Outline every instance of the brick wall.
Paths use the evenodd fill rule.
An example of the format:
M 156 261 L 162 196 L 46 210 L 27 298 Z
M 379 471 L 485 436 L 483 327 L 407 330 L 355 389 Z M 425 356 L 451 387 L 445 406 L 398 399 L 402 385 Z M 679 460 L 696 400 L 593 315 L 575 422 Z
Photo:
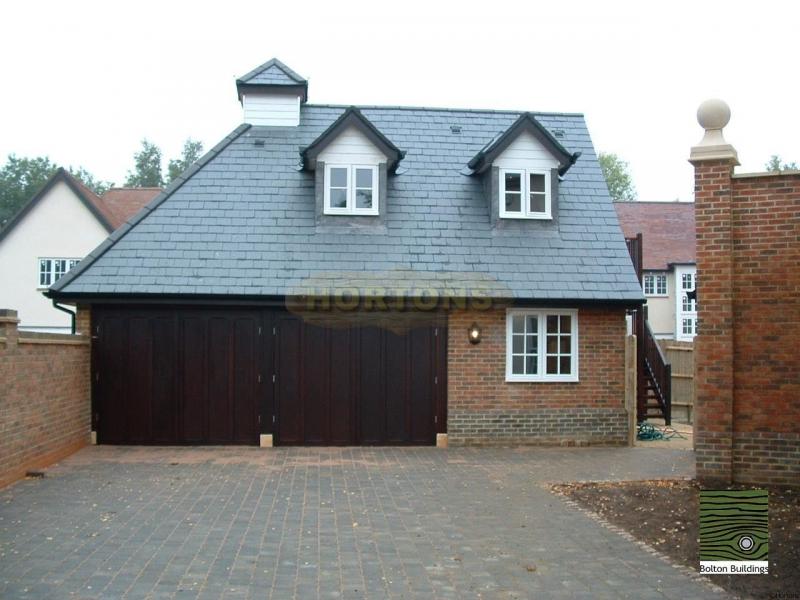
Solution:
M 699 332 L 696 342 L 697 355 L 696 444 L 698 477 L 706 481 L 800 485 L 800 362 L 797 351 L 800 327 L 800 173 L 743 175 L 733 175 L 732 161 L 699 161 L 695 163 L 698 282 Z
M 0 310 L 0 409 L 0 488 L 23 476 L 26 471 L 43 467 L 68 455 L 88 443 L 90 432 L 90 350 L 86 336 L 18 332 L 16 311 Z
M 627 414 L 624 407 L 625 355 L 625 318 L 623 309 L 580 309 L 578 314 L 579 342 L 579 383 L 523 382 L 506 383 L 506 308 L 496 308 L 488 311 L 455 310 L 448 317 L 448 436 L 450 444 L 587 444 L 620 445 L 627 442 Z M 468 327 L 476 321 L 482 329 L 482 342 L 473 346 L 467 339 Z

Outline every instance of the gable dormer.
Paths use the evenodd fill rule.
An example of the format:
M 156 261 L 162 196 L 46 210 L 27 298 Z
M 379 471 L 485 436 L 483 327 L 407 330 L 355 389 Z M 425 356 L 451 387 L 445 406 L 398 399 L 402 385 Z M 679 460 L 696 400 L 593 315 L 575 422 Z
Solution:
M 379 222 L 386 213 L 387 189 L 387 177 L 394 173 L 404 154 L 355 107 L 350 107 L 313 142 L 301 152 L 303 169 L 315 172 L 315 178 L 318 220 L 327 217 L 379 217 Z
M 486 174 L 485 185 L 490 202 L 491 221 L 496 224 L 500 219 L 519 220 L 529 219 L 551 221 L 557 216 L 559 180 L 576 161 L 580 153 L 571 154 L 529 113 L 523 113 L 511 127 L 491 141 L 467 164 L 476 175 Z
M 238 96 L 244 111 L 244 122 L 256 126 L 298 126 L 300 117 L 300 105 L 307 100 L 308 82 L 277 59 L 273 58 L 240 78 L 236 81 Z

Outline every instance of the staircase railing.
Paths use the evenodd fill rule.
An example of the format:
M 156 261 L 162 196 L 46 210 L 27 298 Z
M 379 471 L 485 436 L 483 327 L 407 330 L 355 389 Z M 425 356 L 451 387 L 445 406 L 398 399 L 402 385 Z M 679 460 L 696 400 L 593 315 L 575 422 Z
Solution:
M 667 360 L 651 329 L 649 322 L 645 320 L 643 341 L 644 351 L 644 364 L 651 387 L 655 393 L 655 397 L 661 408 L 666 424 L 671 425 L 671 365 Z

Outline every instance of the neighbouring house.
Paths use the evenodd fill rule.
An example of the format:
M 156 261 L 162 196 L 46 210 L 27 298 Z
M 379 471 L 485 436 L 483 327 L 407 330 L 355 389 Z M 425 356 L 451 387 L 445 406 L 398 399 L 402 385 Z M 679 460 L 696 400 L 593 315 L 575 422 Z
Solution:
M 41 293 L 76 265 L 112 232 L 156 196 L 160 190 L 148 188 L 135 189 L 123 188 L 111 189 L 101 198 L 64 169 L 58 169 L 38 193 L 16 214 L 0 232 L 0 306 L 17 310 L 21 330 L 52 332 L 69 332 L 71 328 L 71 316 L 66 312 L 56 309 L 51 301 Z
M 724 102 L 712 99 L 699 106 L 698 121 L 705 130 L 704 138 L 691 149 L 690 160 L 694 167 L 699 311 L 701 326 L 695 341 L 696 358 L 695 445 L 698 477 L 709 486 L 730 483 L 800 485 L 800 359 L 796 348 L 800 337 L 800 236 L 800 171 L 769 173 L 735 173 L 733 168 L 739 164 L 736 150 L 724 140 L 722 131 L 730 119 L 730 110 Z
M 626 312 L 644 301 L 582 114 L 310 104 L 307 81 L 274 58 L 236 81 L 245 121 L 48 291 L 49 297 L 78 306 L 79 322 L 90 325 L 93 348 L 93 428 L 100 443 L 273 444 L 625 444 L 628 436 L 628 415 L 624 403 Z
M 614 204 L 625 238 L 634 238 L 641 233 L 643 249 L 643 290 L 647 300 L 648 322 L 657 338 L 692 341 L 697 331 L 697 304 L 693 294 L 696 284 L 695 229 L 694 204 L 674 202 L 615 202 Z

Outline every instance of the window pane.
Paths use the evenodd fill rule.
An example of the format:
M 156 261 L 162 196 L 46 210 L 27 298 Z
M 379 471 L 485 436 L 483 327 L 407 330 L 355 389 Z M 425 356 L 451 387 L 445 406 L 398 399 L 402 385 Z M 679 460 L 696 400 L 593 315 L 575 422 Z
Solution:
M 568 356 L 562 356 L 560 359 L 560 374 L 571 374 L 571 358 Z
M 524 333 L 525 316 L 512 316 L 512 333 Z
M 530 204 L 529 211 L 535 213 L 546 213 L 546 207 L 545 196 L 541 194 L 530 194 Z
M 521 212 L 521 193 L 505 193 L 505 207 L 506 211 L 511 212 Z
M 526 347 L 525 352 L 528 354 L 538 354 L 538 341 L 536 335 L 527 335 L 526 338 Z
M 552 356 L 548 356 L 546 363 L 546 374 L 558 374 L 558 357 Z
M 512 191 L 521 192 L 521 173 L 505 173 L 504 179 L 505 181 L 505 190 L 508 192 Z
M 560 333 L 571 333 L 571 317 L 567 315 L 561 315 L 560 318 Z
M 537 374 L 538 370 L 538 361 L 536 356 L 527 356 L 526 359 L 526 374 L 533 375 Z
M 654 292 L 654 279 L 652 275 L 646 275 L 644 278 L 644 293 L 651 296 Z
M 372 208 L 372 189 L 356 189 L 356 208 L 367 209 Z
M 524 344 L 525 338 L 521 335 L 512 335 L 512 352 L 516 354 L 520 354 L 524 353 Z
M 558 352 L 558 336 L 554 335 L 548 335 L 547 338 L 547 350 L 546 348 L 547 353 L 553 353 L 553 354 Z
M 547 333 L 558 333 L 558 316 L 548 315 L 547 318 Z
M 534 334 L 538 333 L 538 316 L 527 316 L 527 333 Z
M 356 169 L 356 187 L 361 188 L 372 188 L 372 181 L 373 169 Z
M 542 174 L 530 174 L 530 192 L 536 192 L 545 193 L 545 176 Z
M 514 356 L 512 360 L 512 374 L 524 374 L 524 356 Z
M 571 353 L 571 336 L 560 336 L 560 352 L 563 354 L 567 354 Z
M 330 168 L 330 187 L 347 188 L 347 168 Z
M 347 202 L 347 189 L 331 189 L 330 194 L 330 203 L 331 207 L 336 208 L 346 208 Z
M 50 268 L 51 261 L 46 259 L 44 260 L 40 260 L 40 265 L 39 282 L 40 286 L 49 286 L 51 282 L 50 277 L 51 266 Z

